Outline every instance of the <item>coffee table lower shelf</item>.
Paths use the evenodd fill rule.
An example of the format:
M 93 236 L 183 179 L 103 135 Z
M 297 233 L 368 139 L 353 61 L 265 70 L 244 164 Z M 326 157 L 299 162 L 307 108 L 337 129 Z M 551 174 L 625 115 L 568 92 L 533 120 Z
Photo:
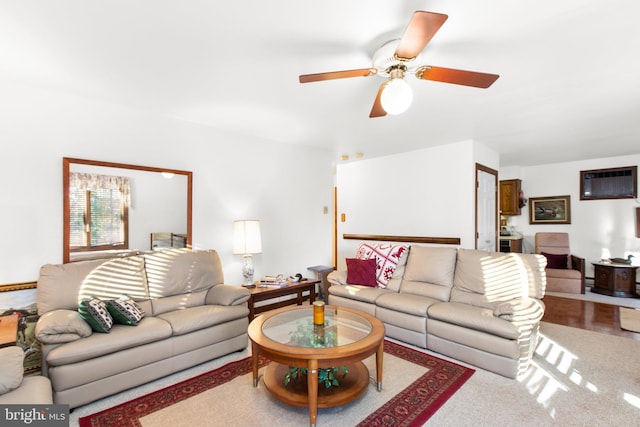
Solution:
M 337 406 L 347 403 L 359 397 L 366 389 L 369 383 L 369 373 L 367 368 L 361 361 L 347 366 L 348 374 L 343 377 L 340 371 L 338 379 L 340 386 L 327 388 L 323 384 L 319 384 L 317 407 L 322 408 Z M 309 407 L 308 390 L 306 376 L 291 381 L 288 385 L 284 385 L 285 374 L 289 370 L 288 366 L 272 362 L 265 369 L 263 379 L 267 390 L 276 398 L 288 404 L 305 407 Z

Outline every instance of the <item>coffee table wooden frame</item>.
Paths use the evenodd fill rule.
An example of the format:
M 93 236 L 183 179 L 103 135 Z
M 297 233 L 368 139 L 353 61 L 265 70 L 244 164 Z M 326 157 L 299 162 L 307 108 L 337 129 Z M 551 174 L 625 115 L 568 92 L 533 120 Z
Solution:
M 317 418 L 318 398 L 318 369 L 353 364 L 359 362 L 376 353 L 376 372 L 377 390 L 381 392 L 382 386 L 383 356 L 385 329 L 383 323 L 375 317 L 361 311 L 344 307 L 326 307 L 350 312 L 360 316 L 368 321 L 371 325 L 371 332 L 361 340 L 342 346 L 326 348 L 301 348 L 279 343 L 267 338 L 262 331 L 263 323 L 270 318 L 284 312 L 294 310 L 308 310 L 310 316 L 312 307 L 288 307 L 263 314 L 252 321 L 249 326 L 248 333 L 252 346 L 253 386 L 257 387 L 259 379 L 259 356 L 261 355 L 274 362 L 287 366 L 303 367 L 308 369 L 307 377 L 309 418 L 310 426 L 315 427 Z M 360 393 L 340 393 L 335 395 L 335 401 L 331 397 L 323 402 L 323 406 L 334 406 L 344 404 L 358 397 Z M 292 404 L 295 398 L 286 395 L 286 389 L 283 387 L 269 390 L 276 398 Z M 362 375 L 362 370 L 355 369 L 353 375 Z M 367 377 L 368 384 L 368 372 L 365 367 L 364 373 Z

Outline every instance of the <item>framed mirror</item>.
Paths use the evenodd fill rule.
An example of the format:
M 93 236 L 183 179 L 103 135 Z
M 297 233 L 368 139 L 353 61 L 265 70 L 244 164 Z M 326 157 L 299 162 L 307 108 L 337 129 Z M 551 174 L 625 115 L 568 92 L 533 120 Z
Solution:
M 158 249 L 167 245 L 178 245 L 191 248 L 192 242 L 192 172 L 180 170 L 63 157 L 63 263 L 123 255 L 131 252 Z M 157 237 L 169 235 L 168 241 Z

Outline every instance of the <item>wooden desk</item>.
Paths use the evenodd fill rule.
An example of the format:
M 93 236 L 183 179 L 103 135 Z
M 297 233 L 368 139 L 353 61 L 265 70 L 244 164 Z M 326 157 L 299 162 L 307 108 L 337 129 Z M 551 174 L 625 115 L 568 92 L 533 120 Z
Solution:
M 312 304 L 315 300 L 316 294 L 315 285 L 322 282 L 319 280 L 308 280 L 296 283 L 292 283 L 284 287 L 280 288 L 254 287 L 249 289 L 251 293 L 248 303 L 248 307 L 250 311 L 249 316 L 250 323 L 257 314 L 277 308 L 295 304 L 302 305 L 303 301 L 308 300 Z M 292 298 L 277 302 L 256 307 L 255 303 L 290 295 L 296 295 L 296 298 Z M 309 295 L 302 295 L 307 291 Z
M 591 292 L 618 297 L 629 297 L 627 298 L 639 297 L 636 292 L 636 269 L 639 267 L 623 264 L 615 264 L 593 263 L 594 269 L 594 285 Z

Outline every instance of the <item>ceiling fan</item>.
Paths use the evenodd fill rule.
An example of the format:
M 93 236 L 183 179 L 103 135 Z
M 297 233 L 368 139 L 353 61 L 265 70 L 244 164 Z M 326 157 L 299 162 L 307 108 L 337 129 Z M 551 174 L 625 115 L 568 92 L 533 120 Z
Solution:
M 421 52 L 447 19 L 448 15 L 424 11 L 415 11 L 401 39 L 393 40 L 384 44 L 373 54 L 373 67 L 359 69 L 300 75 L 299 79 L 300 83 L 305 83 L 336 79 L 377 75 L 387 78 L 380 86 L 369 117 L 381 117 L 387 114 L 399 114 L 407 110 L 412 100 L 412 92 L 410 87 L 403 78 L 408 73 L 412 73 L 419 79 L 436 81 L 480 88 L 488 88 L 498 79 L 499 75 L 417 64 Z

